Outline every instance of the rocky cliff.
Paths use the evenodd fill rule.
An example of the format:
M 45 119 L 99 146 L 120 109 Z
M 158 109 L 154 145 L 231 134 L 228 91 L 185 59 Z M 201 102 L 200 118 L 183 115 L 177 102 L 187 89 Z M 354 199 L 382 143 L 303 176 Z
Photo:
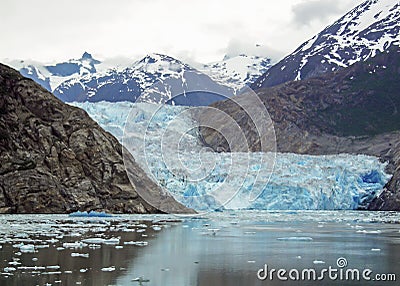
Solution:
M 107 211 L 115 213 L 152 213 L 159 212 L 157 208 L 161 206 L 171 212 L 191 212 L 162 192 L 157 185 L 150 180 L 134 161 L 131 156 L 124 162 L 122 156 L 123 148 L 113 136 L 102 129 L 83 110 L 65 104 L 30 79 L 26 79 L 12 69 L 0 63 L 0 213 L 64 213 L 87 210 Z M 151 206 L 136 193 L 139 188 L 150 196 L 158 198 L 158 206 Z M 127 171 L 132 174 L 135 181 L 129 182 Z M 124 163 L 128 166 L 126 171 Z

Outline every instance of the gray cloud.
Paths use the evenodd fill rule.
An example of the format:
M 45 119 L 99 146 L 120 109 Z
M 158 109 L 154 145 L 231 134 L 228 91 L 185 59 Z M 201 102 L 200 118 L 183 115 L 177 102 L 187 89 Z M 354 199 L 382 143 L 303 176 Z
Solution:
M 327 17 L 339 15 L 347 10 L 352 3 L 348 1 L 345 3 L 339 0 L 306 0 L 300 3 L 299 3 L 292 6 L 292 11 L 294 14 L 294 23 L 298 25 L 307 26 L 311 24 L 314 20 L 322 21 L 326 21 Z

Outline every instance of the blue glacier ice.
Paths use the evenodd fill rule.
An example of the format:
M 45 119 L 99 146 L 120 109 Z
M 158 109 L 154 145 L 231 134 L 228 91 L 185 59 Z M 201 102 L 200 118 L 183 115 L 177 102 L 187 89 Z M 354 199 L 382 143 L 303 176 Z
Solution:
M 106 102 L 93 103 L 85 102 L 72 104 L 86 110 L 90 116 L 126 146 L 137 162 L 151 178 L 183 204 L 200 211 L 220 209 L 302 210 L 346 210 L 366 207 L 370 201 L 378 195 L 391 177 L 385 173 L 386 163 L 380 162 L 378 158 L 372 156 L 343 154 L 318 156 L 276 153 L 219 153 L 213 152 L 201 144 L 195 122 L 190 115 L 190 107 L 123 102 L 114 103 Z

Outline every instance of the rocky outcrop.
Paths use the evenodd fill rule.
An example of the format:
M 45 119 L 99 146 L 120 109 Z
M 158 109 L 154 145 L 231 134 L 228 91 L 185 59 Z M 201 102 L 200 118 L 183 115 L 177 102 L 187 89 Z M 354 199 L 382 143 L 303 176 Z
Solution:
M 277 151 L 282 152 L 290 152 L 302 154 L 336 154 L 341 153 L 364 154 L 379 156 L 383 161 L 389 161 L 388 171 L 394 175 L 379 199 L 371 205 L 371 209 L 400 210 L 400 156 L 400 48 L 394 47 L 388 51 L 378 55 L 366 62 L 361 62 L 342 70 L 306 80 L 290 82 L 274 87 L 256 91 L 271 116 L 275 128 Z M 219 102 L 212 105 L 232 116 L 244 132 L 250 151 L 259 151 L 259 138 L 264 134 L 257 134 L 257 130 L 251 129 L 250 119 L 243 110 L 232 101 Z M 217 150 L 229 150 L 227 143 L 217 131 L 207 128 L 202 128 L 201 133 L 206 144 Z
M 107 211 L 115 213 L 155 213 L 160 208 L 174 212 L 192 212 L 170 197 L 163 194 L 159 187 L 145 175 L 131 156 L 124 162 L 122 155 L 123 148 L 113 136 L 102 129 L 83 110 L 65 104 L 30 79 L 26 79 L 13 69 L 0 64 L 0 213 L 65 213 L 88 210 Z M 158 198 L 158 205 L 152 206 L 137 194 L 140 187 L 141 193 Z M 134 182 L 129 181 L 127 171 L 132 175 Z M 124 163 L 128 166 L 126 171 Z

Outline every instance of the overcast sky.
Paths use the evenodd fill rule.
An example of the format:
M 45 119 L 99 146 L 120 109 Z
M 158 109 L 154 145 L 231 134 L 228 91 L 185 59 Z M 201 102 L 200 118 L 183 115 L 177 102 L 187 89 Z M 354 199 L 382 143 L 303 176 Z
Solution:
M 272 57 L 276 60 L 291 52 L 303 42 L 317 33 L 364 0 L 218 0 L 71 0 L 66 1 L 48 0 L 0 0 L 0 59 L 30 59 L 45 62 L 59 61 L 79 57 L 86 50 L 101 59 L 117 57 L 129 57 L 135 59 L 146 54 L 154 52 L 164 53 L 185 60 L 201 62 L 205 63 L 222 59 L 225 54 L 255 53 L 259 55 Z

